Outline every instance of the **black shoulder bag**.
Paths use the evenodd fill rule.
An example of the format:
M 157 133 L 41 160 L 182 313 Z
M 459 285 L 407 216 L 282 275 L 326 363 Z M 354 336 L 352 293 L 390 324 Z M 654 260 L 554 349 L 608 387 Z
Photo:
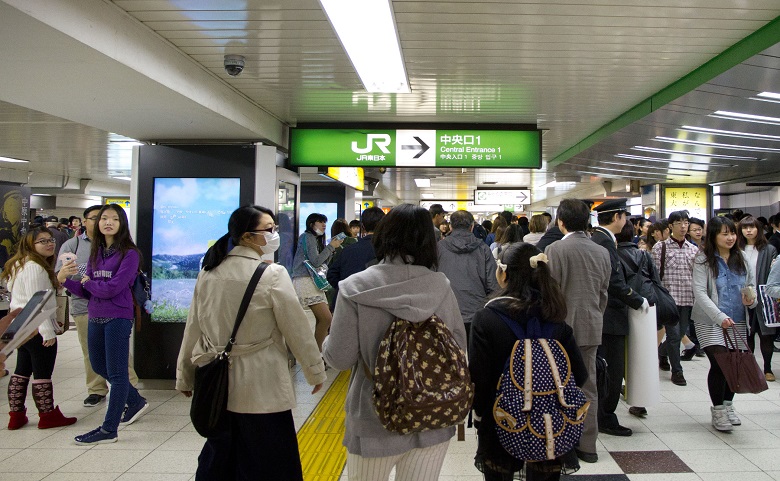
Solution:
M 197 432 L 202 436 L 208 438 L 215 437 L 228 431 L 229 426 L 226 414 L 227 408 L 229 380 L 229 358 L 239 328 L 261 276 L 268 264 L 261 261 L 248 284 L 239 309 L 231 336 L 223 351 L 218 354 L 214 360 L 207 364 L 196 369 L 195 374 L 193 394 L 190 412 L 191 421 Z

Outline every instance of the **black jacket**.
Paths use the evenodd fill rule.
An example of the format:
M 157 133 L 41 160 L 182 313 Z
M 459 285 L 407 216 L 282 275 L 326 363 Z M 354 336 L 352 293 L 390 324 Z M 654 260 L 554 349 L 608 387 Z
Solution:
M 617 246 L 617 251 L 623 266 L 627 282 L 635 275 L 639 276 L 641 280 L 636 280 L 636 283 L 631 283 L 633 288 L 639 292 L 639 294 L 648 299 L 650 304 L 655 304 L 656 300 L 655 290 L 652 284 L 662 285 L 659 275 L 652 257 L 648 252 L 641 250 L 633 242 L 620 242 Z M 639 270 L 641 265 L 641 273 Z
M 609 253 L 612 270 L 608 290 L 608 303 L 604 314 L 603 333 L 614 335 L 627 335 L 629 330 L 628 325 L 628 308 L 638 309 L 644 303 L 644 298 L 627 285 L 623 269 L 618 255 L 617 246 L 612 236 L 602 227 L 596 227 L 590 240 L 605 248 Z
M 376 262 L 376 257 L 375 250 L 372 243 L 372 235 L 368 235 L 359 239 L 358 242 L 347 246 L 329 267 L 326 275 L 327 279 L 338 294 L 338 283 L 353 274 L 363 271 L 370 265 Z
M 560 230 L 556 224 L 545 232 L 545 233 L 536 245 L 536 246 L 540 251 L 544 252 L 546 247 L 558 240 L 560 240 L 565 236 Z
M 492 413 L 498 382 L 517 339 L 514 333 L 493 309 L 499 310 L 525 327 L 529 318 L 536 317 L 543 321 L 540 309 L 536 307 L 526 311 L 514 311 L 510 309 L 506 300 L 497 299 L 489 303 L 489 307 L 478 310 L 473 317 L 469 341 L 469 368 L 472 381 L 475 385 L 475 395 L 472 408 L 477 416 L 482 418 L 477 428 L 479 439 L 479 448 L 480 454 L 501 464 L 510 463 L 513 458 L 504 450 L 499 441 Z M 587 370 L 580 351 L 575 341 L 572 329 L 564 322 L 556 323 L 551 337 L 558 340 L 567 351 L 576 384 L 581 387 L 587 379 Z

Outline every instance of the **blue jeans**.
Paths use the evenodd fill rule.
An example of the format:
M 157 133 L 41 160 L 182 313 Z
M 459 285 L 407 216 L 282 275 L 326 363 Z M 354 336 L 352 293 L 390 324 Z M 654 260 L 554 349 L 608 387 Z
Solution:
M 107 432 L 117 432 L 124 409 L 126 405 L 135 406 L 144 400 L 137 391 L 130 383 L 128 372 L 129 342 L 133 321 L 129 319 L 116 318 L 104 324 L 92 322 L 88 323 L 88 347 L 90 360 L 93 371 L 103 377 L 110 383 L 111 387 L 107 411 L 102 427 Z

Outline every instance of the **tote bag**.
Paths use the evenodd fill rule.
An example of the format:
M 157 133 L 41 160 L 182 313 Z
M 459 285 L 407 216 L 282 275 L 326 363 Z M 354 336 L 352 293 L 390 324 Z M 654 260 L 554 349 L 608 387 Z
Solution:
M 730 390 L 735 393 L 759 393 L 768 390 L 767 381 L 752 352 L 739 350 L 736 341 L 737 332 L 733 326 L 729 329 L 723 329 L 723 335 L 728 352 L 718 352 L 714 354 L 715 358 L 725 377 Z M 745 339 L 741 335 L 742 341 L 746 343 Z M 734 334 L 733 338 L 729 333 L 730 331 Z

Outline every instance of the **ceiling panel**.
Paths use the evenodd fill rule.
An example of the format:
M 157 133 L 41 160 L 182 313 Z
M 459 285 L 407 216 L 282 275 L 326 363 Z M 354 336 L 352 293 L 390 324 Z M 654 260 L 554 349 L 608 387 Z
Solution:
M 557 175 L 578 177 L 581 182 L 569 188 L 591 190 L 602 179 L 632 177 L 646 182 L 717 182 L 769 173 L 780 159 L 775 153 L 763 153 L 761 162 L 733 161 L 688 157 L 681 154 L 649 154 L 631 150 L 636 145 L 664 148 L 664 144 L 650 139 L 658 136 L 698 140 L 714 138 L 710 135 L 678 132 L 677 128 L 686 124 L 780 136 L 779 126 L 730 121 L 707 116 L 717 109 L 780 117 L 778 105 L 747 99 L 763 90 L 779 92 L 780 47 L 767 50 L 612 135 L 548 171 L 545 164 L 636 105 L 687 74 L 779 16 L 779 0 L 601 0 L 597 2 L 579 0 L 417 1 L 391 1 L 412 94 L 398 95 L 366 93 L 317 0 L 113 0 L 114 5 L 180 50 L 182 54 L 255 104 L 292 127 L 301 122 L 427 122 L 536 124 L 543 131 L 543 167 L 540 171 L 470 169 L 463 172 L 400 169 L 376 176 L 402 200 L 418 201 L 422 192 L 459 199 L 480 185 L 522 184 L 538 190 L 538 199 L 556 196 L 561 190 L 545 188 Z M 92 168 L 109 176 L 108 133 L 49 117 L 32 124 L 9 104 L 0 104 L 0 120 L 26 133 L 0 133 L 0 154 L 23 152 L 33 139 L 77 139 L 59 153 L 68 171 L 77 176 Z M 247 63 L 242 76 L 232 78 L 223 71 L 224 54 L 244 54 Z M 720 149 L 666 144 L 676 150 L 726 154 Z M 416 189 L 414 175 L 431 175 L 432 189 Z M 29 156 L 39 159 L 44 170 L 54 157 L 33 148 Z M 739 167 L 702 170 L 706 163 Z M 741 141 L 771 148 L 776 141 Z M 650 160 L 620 158 L 615 155 L 658 157 Z

